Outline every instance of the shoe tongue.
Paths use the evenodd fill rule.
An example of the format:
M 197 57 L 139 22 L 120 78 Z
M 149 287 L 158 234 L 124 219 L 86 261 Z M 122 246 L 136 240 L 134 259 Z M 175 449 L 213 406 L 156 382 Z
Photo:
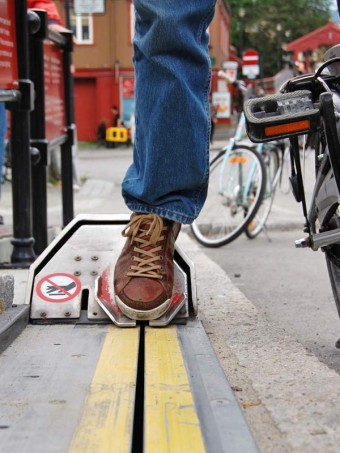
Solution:
M 151 214 L 145 215 L 136 215 L 131 218 L 130 222 L 124 230 L 122 234 L 126 237 L 130 237 L 132 242 L 137 236 L 145 240 L 149 240 L 151 244 L 156 245 L 159 241 L 163 233 L 164 223 L 163 219 L 158 216 Z
M 159 241 L 162 233 L 162 231 L 156 231 L 154 228 L 154 230 L 150 232 L 150 228 L 141 228 L 140 232 L 144 231 L 142 232 L 144 233 L 139 235 L 145 240 L 149 240 L 151 244 L 143 248 L 146 250 L 149 250 L 155 246 Z
M 155 215 L 152 219 L 148 218 L 144 220 L 139 224 L 138 231 L 137 235 L 139 235 L 139 232 L 143 232 L 143 236 L 145 239 L 145 236 L 149 238 L 150 242 L 155 245 L 160 239 L 160 238 L 162 234 L 163 227 L 163 223 L 162 219 L 156 216 Z

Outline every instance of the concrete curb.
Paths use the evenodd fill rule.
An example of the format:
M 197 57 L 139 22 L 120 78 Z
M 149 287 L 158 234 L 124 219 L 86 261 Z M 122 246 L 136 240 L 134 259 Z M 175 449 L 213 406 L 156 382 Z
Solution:
M 14 306 L 6 310 L 0 317 L 0 353 L 2 353 L 20 334 L 28 324 L 29 316 L 29 305 L 17 305 L 19 306 Z

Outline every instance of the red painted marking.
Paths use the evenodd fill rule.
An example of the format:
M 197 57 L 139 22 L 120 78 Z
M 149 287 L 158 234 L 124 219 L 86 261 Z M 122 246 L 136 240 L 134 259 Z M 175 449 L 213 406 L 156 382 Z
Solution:
M 98 293 L 97 295 L 101 302 L 107 306 L 109 306 L 115 313 L 120 314 L 122 313 L 120 309 L 116 304 L 114 298 L 113 301 L 110 292 L 110 286 L 113 285 L 113 281 L 111 282 L 109 281 L 110 275 L 110 267 L 109 267 L 107 268 L 106 268 L 102 275 L 99 279 L 98 284 Z
M 184 295 L 181 293 L 176 293 L 174 294 L 173 295 L 168 310 L 176 305 L 180 304 L 183 300 L 184 299 Z

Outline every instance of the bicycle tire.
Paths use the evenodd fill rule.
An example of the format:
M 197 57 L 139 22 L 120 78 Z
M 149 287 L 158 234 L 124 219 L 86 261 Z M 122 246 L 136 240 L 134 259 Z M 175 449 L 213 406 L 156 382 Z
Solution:
M 332 289 L 334 299 L 339 317 L 340 317 L 340 244 L 334 244 L 324 248 L 328 274 Z M 335 229 L 340 228 L 340 219 L 338 209 L 324 228 L 329 231 Z
M 228 162 L 224 162 L 226 150 L 222 150 L 211 162 L 209 183 L 207 199 L 200 214 L 191 226 L 191 231 L 199 243 L 207 247 L 218 247 L 228 244 L 242 234 L 255 215 L 260 206 L 266 185 L 266 179 L 264 163 L 257 151 L 250 147 L 244 146 L 235 146 L 228 156 Z M 240 190 L 240 181 L 244 181 L 243 190 Z
M 254 217 L 246 228 L 245 231 L 246 236 L 250 239 L 256 238 L 263 230 L 271 211 L 280 175 L 280 157 L 278 147 L 272 145 L 264 149 L 261 155 L 264 161 L 266 172 L 266 186 L 262 202 Z

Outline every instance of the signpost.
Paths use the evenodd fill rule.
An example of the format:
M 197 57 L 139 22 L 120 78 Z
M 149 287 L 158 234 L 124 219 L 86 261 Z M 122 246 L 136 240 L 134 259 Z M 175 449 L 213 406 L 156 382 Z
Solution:
M 245 76 L 250 79 L 254 79 L 255 78 L 259 75 L 260 71 L 259 60 L 259 55 L 257 51 L 253 49 L 249 49 L 245 51 L 244 50 L 242 58 L 243 62 L 242 73 Z

